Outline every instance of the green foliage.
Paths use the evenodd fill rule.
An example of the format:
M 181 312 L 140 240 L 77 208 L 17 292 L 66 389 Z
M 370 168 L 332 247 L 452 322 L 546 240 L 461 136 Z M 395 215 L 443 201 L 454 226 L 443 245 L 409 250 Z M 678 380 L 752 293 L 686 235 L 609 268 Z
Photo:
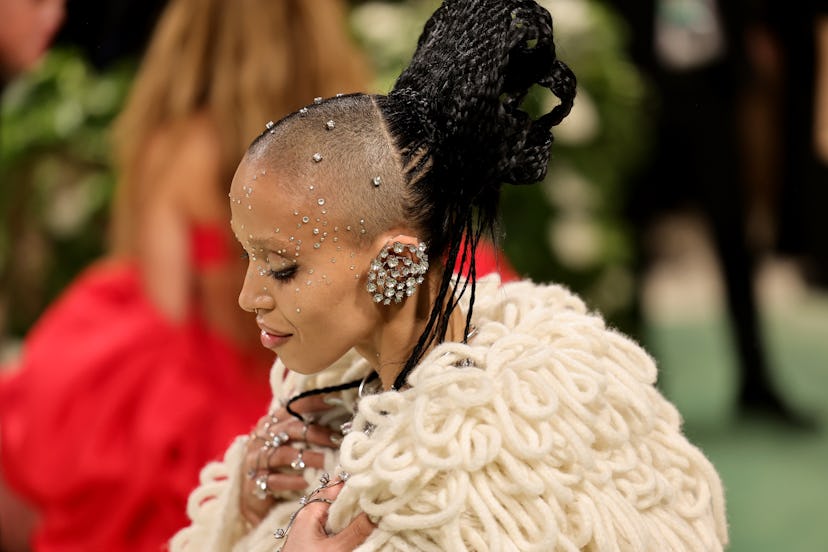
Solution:
M 0 254 L 0 309 L 4 310 L 6 328 L 0 328 L 0 333 L 22 334 L 59 291 L 64 288 L 79 271 L 102 253 L 109 203 L 114 185 L 114 177 L 110 166 L 106 131 L 124 100 L 132 75 L 131 67 L 123 66 L 101 74 L 94 72 L 79 54 L 66 50 L 56 50 L 51 52 L 37 70 L 12 83 L 4 93 L 0 118 Z

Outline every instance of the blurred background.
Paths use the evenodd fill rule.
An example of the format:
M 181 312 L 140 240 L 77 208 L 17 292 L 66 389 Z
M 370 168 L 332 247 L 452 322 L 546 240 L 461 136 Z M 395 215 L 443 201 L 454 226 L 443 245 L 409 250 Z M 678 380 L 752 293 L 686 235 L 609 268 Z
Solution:
M 660 386 L 684 414 L 688 436 L 708 454 L 725 480 L 733 551 L 828 551 L 828 438 L 825 406 L 828 395 L 828 181 L 828 79 L 828 25 L 818 3 L 783 7 L 772 1 L 655 0 L 651 1 L 541 0 L 554 17 L 559 56 L 573 68 L 580 82 L 574 111 L 556 131 L 549 176 L 543 185 L 504 189 L 502 245 L 510 262 L 524 277 L 567 284 L 619 329 L 634 336 L 655 356 L 660 367 Z M 44 310 L 81 270 L 104 253 L 115 180 L 108 131 L 123 103 L 164 0 L 69 1 L 57 42 L 36 70 L 10 81 L 2 92 L 0 139 L 0 366 L 18 356 L 23 337 Z M 423 23 L 438 4 L 431 0 L 350 1 L 347 16 L 352 35 L 371 60 L 377 78 L 372 91 L 386 92 L 411 54 Z M 539 91 L 528 98 L 528 109 L 548 109 L 552 96 Z

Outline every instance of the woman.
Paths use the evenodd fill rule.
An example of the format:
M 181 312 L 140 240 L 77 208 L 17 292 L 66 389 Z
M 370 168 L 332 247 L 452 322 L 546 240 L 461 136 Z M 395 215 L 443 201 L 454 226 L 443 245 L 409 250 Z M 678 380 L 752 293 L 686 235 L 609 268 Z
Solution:
M 306 98 L 367 86 L 369 73 L 358 51 L 349 39 L 342 1 L 326 0 L 310 4 L 302 0 L 173 0 L 163 13 L 135 81 L 130 98 L 115 126 L 115 147 L 120 179 L 113 216 L 112 254 L 86 271 L 43 317 L 27 337 L 17 373 L 0 387 L 2 468 L 12 487 L 37 508 L 42 519 L 32 542 L 35 550 L 156 550 L 187 522 L 183 508 L 204 463 L 220 454 L 234 435 L 248 430 L 268 405 L 267 379 L 274 355 L 258 346 L 254 321 L 241 317 L 233 298 L 243 276 L 243 264 L 228 228 L 226 199 L 231 175 L 266 114 L 287 113 L 301 106 Z
M 528 184 L 544 177 L 552 138 L 549 130 L 571 110 L 575 77 L 555 55 L 550 15 L 531 0 L 447 0 L 429 20 L 412 61 L 388 96 L 351 95 L 320 100 L 268 127 L 249 149 L 236 173 L 230 192 L 233 231 L 251 259 L 238 304 L 257 318 L 263 345 L 280 355 L 273 374 L 274 407 L 249 437 L 236 440 L 221 463 L 208 464 L 188 506 L 193 524 L 172 539 L 172 550 L 452 550 L 624 551 L 721 550 L 727 541 L 721 483 L 711 464 L 681 435 L 679 413 L 654 389 L 655 364 L 636 344 L 609 329 L 565 288 L 522 282 L 501 285 L 496 276 L 478 280 L 474 257 L 477 241 L 493 227 L 500 183 Z M 550 89 L 561 101 L 551 112 L 533 121 L 518 106 L 534 83 Z M 448 269 L 459 261 L 464 277 L 455 279 Z M 342 441 L 338 456 L 330 447 Z

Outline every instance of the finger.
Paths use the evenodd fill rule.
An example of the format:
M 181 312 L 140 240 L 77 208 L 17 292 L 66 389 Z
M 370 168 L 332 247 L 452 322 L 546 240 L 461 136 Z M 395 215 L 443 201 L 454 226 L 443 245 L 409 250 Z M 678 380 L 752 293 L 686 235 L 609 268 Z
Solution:
M 342 481 L 337 478 L 332 481 L 329 485 L 319 491 L 316 495 L 317 497 L 335 500 L 341 491 L 343 487 Z
M 275 502 L 272 494 L 287 491 L 301 491 L 307 488 L 307 483 L 301 475 L 278 473 L 272 473 L 267 475 L 266 481 L 267 495 L 263 497 L 258 494 L 260 491 L 256 483 L 252 481 L 244 483 L 242 487 L 241 502 L 242 510 L 248 512 L 253 516 L 263 516 Z M 255 521 L 249 516 L 245 516 L 251 521 Z
M 330 448 L 337 448 L 340 441 L 336 440 L 338 436 L 340 439 L 342 435 L 327 427 L 314 424 L 308 424 L 306 431 L 305 424 L 297 420 L 295 423 L 291 423 L 282 427 L 292 441 L 304 442 Z
M 330 448 L 337 448 L 341 442 L 342 437 L 341 433 L 335 431 L 327 427 L 315 425 L 311 425 L 308 430 L 306 436 L 306 442 Z
M 335 544 L 337 549 L 351 551 L 366 541 L 376 527 L 370 520 L 366 514 L 363 513 L 358 516 L 346 527 L 341 532 L 334 536 L 331 540 Z
M 296 474 L 288 474 L 276 472 L 268 474 L 267 482 L 268 484 L 268 489 L 272 492 L 303 490 L 307 488 L 308 484 L 302 475 Z
M 268 458 L 267 465 L 268 469 L 281 469 L 290 466 L 299 456 L 299 449 L 288 446 L 284 446 L 276 449 L 272 455 Z M 302 458 L 306 467 L 323 468 L 325 458 L 323 454 L 319 452 L 308 450 L 302 450 Z

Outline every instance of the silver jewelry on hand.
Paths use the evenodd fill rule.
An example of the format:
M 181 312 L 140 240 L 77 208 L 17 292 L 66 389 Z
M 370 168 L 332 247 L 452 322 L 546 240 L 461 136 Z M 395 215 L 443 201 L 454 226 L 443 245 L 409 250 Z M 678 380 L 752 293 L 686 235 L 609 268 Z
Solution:
M 304 449 L 298 449 L 298 453 L 296 458 L 289 464 L 291 468 L 297 471 L 302 471 L 306 468 L 306 464 L 303 458 Z
M 346 472 L 341 472 L 337 480 L 331 481 L 329 473 L 323 472 L 319 479 L 321 485 L 317 488 L 307 495 L 303 496 L 299 499 L 300 507 L 292 513 L 285 528 L 276 529 L 273 534 L 276 539 L 285 539 L 295 520 L 301 510 L 310 504 L 315 503 L 325 503 L 329 505 L 334 503 L 332 499 L 314 496 L 324 489 L 345 483 L 351 475 Z M 280 547 L 276 552 L 282 551 Z
M 268 498 L 269 494 L 268 481 L 267 483 L 268 474 L 261 474 L 255 478 L 254 483 L 253 495 L 260 500 L 264 500 Z
M 289 435 L 284 431 L 274 434 L 269 434 L 269 439 L 264 442 L 263 448 L 268 448 L 273 449 L 277 448 L 282 445 L 287 443 L 290 439 Z
M 303 427 L 302 434 L 302 439 L 301 437 L 302 442 L 307 443 L 307 436 L 309 428 L 309 424 L 305 424 Z

